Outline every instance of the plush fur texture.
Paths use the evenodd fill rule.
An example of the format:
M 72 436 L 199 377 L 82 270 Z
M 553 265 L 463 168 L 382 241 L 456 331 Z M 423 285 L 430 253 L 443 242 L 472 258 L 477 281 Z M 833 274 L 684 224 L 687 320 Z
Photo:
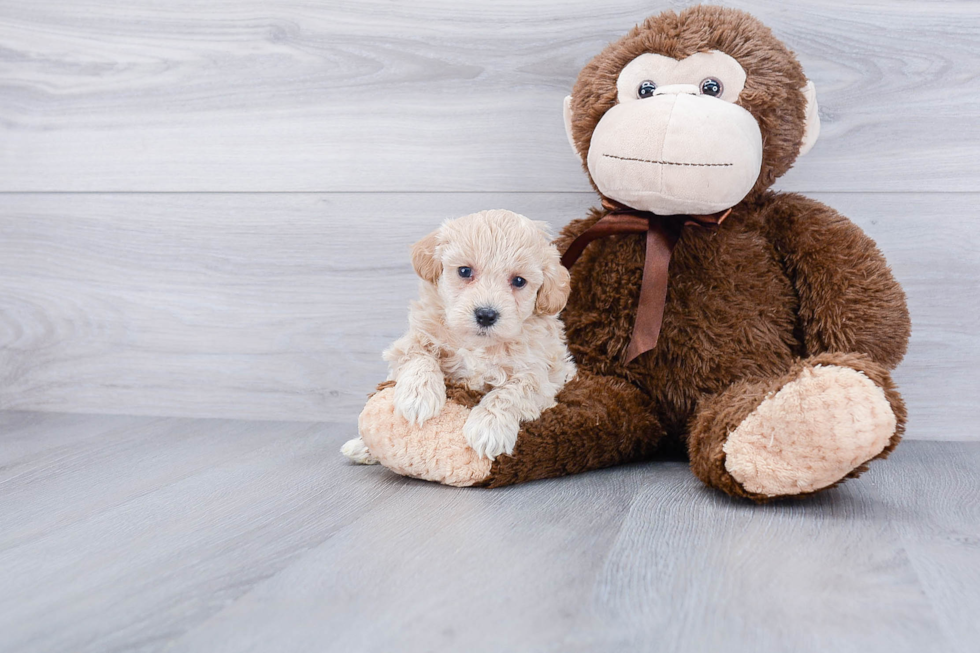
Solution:
M 413 264 L 421 279 L 419 300 L 411 305 L 408 333 L 383 354 L 390 367 L 390 379 L 396 382 L 392 392 L 393 414 L 420 428 L 444 411 L 447 380 L 487 393 L 467 415 L 462 431 L 466 442 L 483 458 L 512 453 L 521 422 L 535 419 L 555 402 L 555 396 L 576 371 L 566 346 L 563 325 L 556 315 L 564 306 L 569 292 L 569 273 L 561 266 L 557 249 L 551 244 L 544 223 L 536 223 L 511 211 L 493 210 L 449 220 L 413 247 Z M 344 454 L 359 462 L 374 462 L 361 441 L 345 444 Z
M 798 153 L 803 139 L 806 114 L 806 98 L 802 92 L 807 80 L 800 65 L 790 51 L 759 21 L 745 12 L 709 6 L 696 6 L 677 14 L 670 11 L 651 17 L 609 46 L 583 68 L 573 89 L 571 106 L 574 144 L 584 161 L 589 150 L 592 135 L 600 119 L 617 101 L 617 80 L 621 70 L 636 57 L 648 53 L 659 54 L 680 60 L 696 53 L 717 50 L 735 58 L 746 73 L 746 81 L 736 104 L 748 110 L 756 119 L 765 137 L 762 171 L 749 197 L 760 194 L 790 168 Z
M 348 443 L 362 443 L 372 458 L 381 457 L 388 468 L 402 475 L 423 478 L 448 485 L 469 486 L 482 481 L 489 473 L 491 462 L 488 458 L 480 457 L 468 444 L 462 434 L 471 409 L 456 402 L 449 402 L 439 414 L 421 425 L 412 424 L 406 426 L 404 418 L 395 413 L 393 383 L 382 389 L 367 405 L 359 418 L 359 438 Z M 459 440 L 448 447 L 447 440 L 453 438 Z
M 796 380 L 807 370 L 820 366 L 832 366 L 851 369 L 862 374 L 883 392 L 895 421 L 895 428 L 883 450 L 870 459 L 886 457 L 897 445 L 903 432 L 907 416 L 904 404 L 885 367 L 860 354 L 824 353 L 796 363 L 781 376 L 763 379 L 738 381 L 723 392 L 705 398 L 691 424 L 688 442 L 692 471 L 706 484 L 720 489 L 730 494 L 764 502 L 780 495 L 752 491 L 743 486 L 728 470 L 725 447 L 729 437 L 768 397 L 774 397 L 782 388 Z M 858 464 L 838 481 L 808 490 L 801 488 L 780 496 L 801 496 L 832 487 L 846 478 L 855 478 L 866 470 L 868 461 Z M 785 421 L 789 427 L 798 415 L 790 413 Z M 785 432 L 792 437 L 793 429 L 788 427 Z M 838 453 L 831 453 L 831 457 L 837 459 Z M 820 456 L 816 456 L 813 461 L 819 463 Z M 828 435 L 838 439 L 831 431 Z
M 847 367 L 816 366 L 803 369 L 798 377 L 767 396 L 728 436 L 723 448 L 726 457 L 725 468 L 747 491 L 770 496 L 808 493 L 831 485 L 884 450 L 896 428 L 896 419 L 882 389 L 861 373 Z
M 856 226 L 829 207 L 799 195 L 771 192 L 769 186 L 790 167 L 804 143 L 809 88 L 796 58 L 761 23 L 742 11 L 701 6 L 652 17 L 603 51 L 584 68 L 572 92 L 572 140 L 584 162 L 596 124 L 616 102 L 618 73 L 637 56 L 648 52 L 681 59 L 696 52 L 721 51 L 736 59 L 747 75 L 737 103 L 756 117 L 764 141 L 762 169 L 751 191 L 717 230 L 685 227 L 673 252 L 662 328 L 657 346 L 627 365 L 624 355 L 632 332 L 644 260 L 644 236 L 614 236 L 591 243 L 572 270 L 572 292 L 562 316 L 580 374 L 557 397 L 558 404 L 522 426 L 513 455 L 497 457 L 487 474 L 473 483 L 493 487 L 639 460 L 665 450 L 687 450 L 693 472 L 709 486 L 757 501 L 810 494 L 862 473 L 870 460 L 886 456 L 899 441 L 906 419 L 905 407 L 888 373 L 904 356 L 911 327 L 904 294 L 874 243 Z M 569 223 L 556 242 L 561 250 L 605 213 L 596 209 L 588 217 Z
M 602 115 L 591 135 L 586 167 L 595 186 L 607 197 L 632 208 L 661 214 L 707 214 L 725 210 L 741 201 L 754 186 L 762 169 L 763 141 L 760 125 L 749 111 L 737 104 L 747 76 L 737 60 L 719 51 L 694 53 L 680 61 L 660 54 L 646 53 L 628 63 L 617 79 L 617 103 Z M 569 96 L 565 127 L 572 142 L 576 139 L 576 123 Z M 717 93 L 708 96 L 699 90 L 710 79 Z

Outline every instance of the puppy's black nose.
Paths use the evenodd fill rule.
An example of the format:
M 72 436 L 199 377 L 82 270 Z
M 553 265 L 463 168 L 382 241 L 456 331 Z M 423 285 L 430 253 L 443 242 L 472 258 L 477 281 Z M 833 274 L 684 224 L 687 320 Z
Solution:
M 499 315 L 497 311 L 488 307 L 482 307 L 475 309 L 474 313 L 476 321 L 480 326 L 487 327 L 492 326 L 497 320 Z

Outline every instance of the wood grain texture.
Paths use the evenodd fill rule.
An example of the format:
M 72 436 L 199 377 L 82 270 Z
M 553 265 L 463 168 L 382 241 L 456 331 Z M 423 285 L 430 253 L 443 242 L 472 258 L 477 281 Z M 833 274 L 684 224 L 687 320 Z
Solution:
M 580 68 L 606 44 L 652 13 L 691 3 L 629 0 L 546 3 L 432 0 L 399 5 L 382 0 L 322 3 L 311 0 L 222 0 L 218 2 L 69 2 L 62 0 L 19 0 L 0 7 L 0 191 L 584 191 L 589 187 L 564 137 L 559 108 Z M 782 182 L 783 188 L 807 191 L 980 191 L 980 84 L 980 12 L 971 1 L 917 2 L 817 0 L 788 7 L 778 0 L 745 0 L 731 4 L 755 13 L 795 50 L 818 88 L 823 126 L 821 141 Z
M 309 548 L 315 546 L 396 492 L 406 481 L 394 476 L 356 476 L 338 461 L 340 440 L 353 427 L 318 424 L 141 418 L 144 424 L 121 429 L 110 422 L 97 440 L 52 447 L 45 456 L 26 457 L 0 471 L 0 514 L 4 517 L 0 549 L 0 651 L 158 651 L 170 639 L 237 598 L 254 583 L 273 574 Z M 58 415 L 25 421 L 0 411 L 0 442 L 17 435 L 47 439 L 45 423 L 63 421 Z M 55 614 L 58 624 L 44 621 Z
M 980 596 L 980 503 L 969 498 L 980 496 L 980 477 L 975 470 L 980 459 L 977 448 L 958 448 L 950 449 L 948 460 L 937 466 L 928 462 L 912 465 L 901 475 L 881 475 L 878 484 L 889 505 L 889 511 L 896 516 L 892 522 L 900 533 L 905 548 L 943 630 L 951 640 L 961 643 L 959 650 L 965 653 L 976 649 L 980 640 L 980 624 L 965 597 Z M 916 507 L 921 500 L 937 508 L 927 516 Z
M 585 196 L 341 195 L 25 195 L 0 197 L 0 372 L 0 407 L 69 408 L 65 410 L 295 419 L 329 419 L 327 415 L 355 416 L 369 391 L 387 374 L 379 353 L 407 328 L 407 306 L 418 285 L 408 261 L 409 245 L 446 219 L 507 201 L 518 210 L 555 220 L 584 213 Z
M 0 412 L 0 451 L 10 439 L 42 443 L 0 470 L 0 649 L 10 653 L 150 651 L 489 651 L 750 651 L 971 652 L 977 642 L 974 615 L 980 607 L 980 522 L 975 500 L 980 469 L 980 443 L 905 443 L 864 477 L 808 501 L 757 506 L 730 499 L 700 485 L 682 462 L 655 462 L 495 490 L 449 488 L 400 478 L 381 468 L 349 465 L 336 451 L 355 425 L 78 416 Z M 70 442 L 64 434 L 74 419 L 87 436 Z
M 408 260 L 409 245 L 447 218 L 490 207 L 506 207 L 558 226 L 584 213 L 595 197 L 588 194 L 473 194 L 79 195 L 11 194 L 0 196 L 0 408 L 108 413 L 300 420 L 351 420 L 359 411 L 367 394 L 387 374 L 379 353 L 406 329 L 407 306 L 418 286 Z M 894 195 L 820 194 L 813 196 L 848 215 L 878 241 L 908 293 L 914 327 L 911 350 L 896 376 L 910 405 L 909 438 L 979 439 L 973 420 L 980 383 L 973 371 L 980 366 L 976 327 L 980 320 L 980 226 L 980 195 Z
M 0 3 L 0 652 L 386 651 L 860 651 L 973 653 L 980 638 L 979 443 L 906 442 L 864 477 L 811 500 L 758 507 L 735 502 L 702 487 L 681 462 L 651 463 L 492 491 L 449 489 L 347 464 L 338 453 L 368 392 L 385 373 L 379 352 L 403 331 L 416 282 L 408 263 L 408 245 L 444 219 L 491 207 L 507 207 L 560 227 L 596 201 L 563 135 L 559 106 L 582 64 L 645 16 L 686 2 L 524 2 L 229 0 L 206 2 L 16 0 Z M 980 180 L 980 9 L 968 0 L 873 2 L 748 0 L 732 4 L 756 14 L 795 50 L 819 90 L 822 139 L 779 186 L 807 192 L 851 217 L 879 242 L 908 294 L 915 327 L 909 356 L 896 375 L 910 408 L 909 438 L 979 440 L 974 420 L 980 363 Z M 87 414 L 16 412 L 16 407 Z

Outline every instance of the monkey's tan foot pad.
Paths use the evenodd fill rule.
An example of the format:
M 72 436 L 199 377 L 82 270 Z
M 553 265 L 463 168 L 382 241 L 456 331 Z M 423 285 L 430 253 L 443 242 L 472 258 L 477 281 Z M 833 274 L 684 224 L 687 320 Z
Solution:
M 468 444 L 463 434 L 463 428 L 470 410 L 448 400 L 438 416 L 428 420 L 421 426 L 411 425 L 394 411 L 393 388 L 385 388 L 370 398 L 359 417 L 358 423 L 359 433 L 373 456 L 384 466 L 401 475 L 457 486 L 472 486 L 489 477 L 492 461 L 478 456 Z
M 896 418 L 882 389 L 862 373 L 850 368 L 820 365 L 803 370 L 798 377 L 767 397 L 729 436 L 724 446 L 726 469 L 746 490 L 772 497 L 812 492 L 834 484 L 880 453 L 887 445 L 896 428 Z

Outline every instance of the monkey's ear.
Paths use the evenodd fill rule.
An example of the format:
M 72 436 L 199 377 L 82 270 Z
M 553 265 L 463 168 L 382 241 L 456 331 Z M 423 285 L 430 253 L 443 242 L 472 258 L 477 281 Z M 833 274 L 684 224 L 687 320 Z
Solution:
M 799 157 L 805 154 L 813 147 L 820 133 L 820 119 L 818 113 L 818 104 L 817 104 L 815 87 L 812 81 L 808 81 L 802 91 L 806 99 L 806 104 L 805 129 L 799 153 Z
M 569 95 L 564 98 L 563 109 L 564 124 L 567 138 L 570 145 L 573 151 L 578 158 L 580 155 L 574 141 L 572 129 L 572 97 Z
M 436 257 L 436 248 L 438 245 L 438 230 L 429 234 L 413 245 L 411 256 L 414 269 L 420 278 L 430 283 L 436 284 L 442 272 L 442 266 L 440 261 Z
M 535 305 L 535 312 L 542 315 L 556 315 L 565 307 L 570 293 L 570 272 L 561 264 L 557 251 L 554 251 L 554 255 L 544 270 L 544 281 L 538 290 Z

